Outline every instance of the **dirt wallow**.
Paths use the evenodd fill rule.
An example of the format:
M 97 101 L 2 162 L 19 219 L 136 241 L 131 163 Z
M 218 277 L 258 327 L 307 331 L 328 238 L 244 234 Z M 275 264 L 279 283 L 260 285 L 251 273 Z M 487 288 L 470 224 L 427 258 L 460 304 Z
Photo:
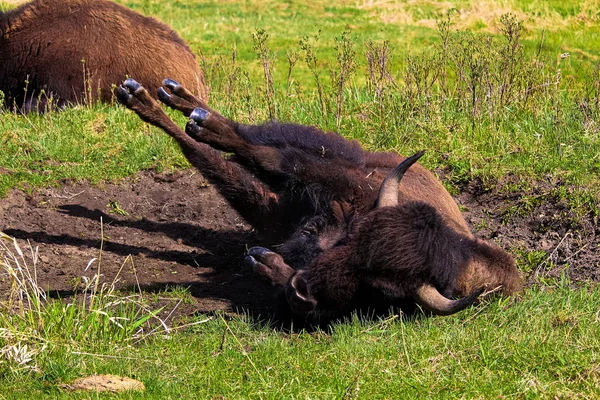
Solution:
M 30 195 L 15 189 L 0 201 L 0 229 L 23 243 L 27 241 L 39 249 L 38 280 L 42 287 L 63 297 L 73 294 L 83 276 L 91 276 L 99 270 L 96 262 L 86 270 L 89 261 L 98 256 L 102 245 L 101 273 L 105 282 L 111 282 L 123 266 L 117 287 L 124 290 L 139 288 L 147 292 L 156 292 L 175 285 L 189 287 L 195 303 L 177 309 L 176 314 L 210 313 L 220 309 L 230 312 L 246 312 L 261 319 L 268 319 L 273 315 L 272 288 L 256 279 L 251 270 L 244 268 L 242 261 L 246 248 L 264 242 L 215 191 L 200 174 L 192 170 L 183 170 L 170 175 L 147 171 L 115 183 L 92 185 L 86 182 L 65 182 L 59 187 L 33 190 Z M 536 183 L 534 191 L 523 193 L 504 193 L 505 181 L 485 190 L 478 180 L 464 186 L 456 198 L 467 220 L 476 234 L 495 242 L 516 256 L 522 268 L 528 252 L 539 254 L 530 271 L 523 272 L 528 284 L 537 284 L 541 279 L 567 277 L 575 284 L 591 281 L 600 282 L 600 234 L 593 216 L 577 217 L 564 199 L 553 196 L 554 183 Z M 526 212 L 507 213 L 520 205 L 526 195 L 544 198 Z M 0 277 L 0 293 L 7 293 L 8 278 Z M 101 241 L 101 218 L 104 237 Z

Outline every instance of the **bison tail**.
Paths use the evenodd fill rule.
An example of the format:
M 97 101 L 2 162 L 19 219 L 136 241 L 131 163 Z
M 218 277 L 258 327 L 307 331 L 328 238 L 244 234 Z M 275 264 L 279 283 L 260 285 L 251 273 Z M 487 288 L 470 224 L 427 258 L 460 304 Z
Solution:
M 437 315 L 450 315 L 460 311 L 472 304 L 484 290 L 484 287 L 477 289 L 467 296 L 457 300 L 452 300 L 445 297 L 433 286 L 429 284 L 425 284 L 416 289 L 415 300 L 425 309 Z

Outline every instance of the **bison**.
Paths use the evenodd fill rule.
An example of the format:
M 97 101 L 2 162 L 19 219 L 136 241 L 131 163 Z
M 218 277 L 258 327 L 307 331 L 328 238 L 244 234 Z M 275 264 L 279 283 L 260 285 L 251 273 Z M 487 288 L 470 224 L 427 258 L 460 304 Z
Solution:
M 129 78 L 116 90 L 117 100 L 138 114 L 143 120 L 161 128 L 176 140 L 187 158 L 246 220 L 266 237 L 280 243 L 276 253 L 260 246 L 248 249 L 245 261 L 260 276 L 282 289 L 286 306 L 293 316 L 307 322 L 321 324 L 348 314 L 352 310 L 396 304 L 403 301 L 415 302 L 435 314 L 444 315 L 455 313 L 473 303 L 483 290 L 499 288 L 506 295 L 521 289 L 521 280 L 513 258 L 497 246 L 477 238 L 471 233 L 454 200 L 432 173 L 416 163 L 423 151 L 405 159 L 396 153 L 367 152 L 355 141 L 349 141 L 336 133 L 326 133 L 310 126 L 272 122 L 257 126 L 240 124 L 222 116 L 175 81 L 166 79 L 158 92 L 158 98 L 167 105 L 182 112 L 190 118 L 184 131 L 171 120 L 143 86 Z M 220 151 L 231 153 L 231 158 L 224 158 Z
M 4 13 L 0 12 L 0 90 L 5 94 L 5 106 L 17 107 L 24 111 L 43 111 L 50 105 L 61 107 L 71 103 L 81 103 L 99 100 L 106 102 L 111 101 L 113 87 L 129 76 L 134 75 L 155 93 L 158 88 L 158 83 L 168 72 L 206 100 L 206 90 L 203 76 L 194 54 L 179 36 L 165 24 L 107 0 L 35 0 Z

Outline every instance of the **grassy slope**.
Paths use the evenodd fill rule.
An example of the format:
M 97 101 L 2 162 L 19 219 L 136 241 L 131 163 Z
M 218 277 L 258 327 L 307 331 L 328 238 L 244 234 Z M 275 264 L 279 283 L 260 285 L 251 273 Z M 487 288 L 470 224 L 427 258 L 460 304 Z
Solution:
M 448 5 L 385 3 L 379 7 L 365 4 L 331 2 L 327 4 L 262 2 L 163 2 L 146 0 L 122 2 L 143 13 L 156 16 L 174 27 L 202 57 L 213 91 L 211 100 L 216 109 L 241 120 L 263 121 L 267 118 L 265 102 L 261 95 L 263 85 L 262 68 L 253 49 L 252 34 L 256 28 L 266 28 L 270 36 L 269 46 L 275 57 L 274 77 L 279 119 L 318 125 L 327 129 L 336 129 L 335 112 L 321 115 L 311 74 L 301 58 L 292 74 L 293 81 L 292 96 L 285 97 L 288 67 L 286 52 L 299 50 L 298 42 L 303 36 L 321 34 L 315 45 L 322 80 L 328 95 L 335 91 L 329 80 L 329 68 L 335 65 L 335 39 L 344 30 L 351 29 L 359 67 L 353 78 L 351 90 L 347 89 L 340 130 L 345 136 L 359 139 L 365 146 L 375 149 L 390 148 L 406 153 L 422 148 L 430 149 L 424 162 L 430 167 L 449 167 L 451 180 L 471 179 L 475 176 L 495 178 L 508 173 L 539 179 L 551 174 L 566 179 L 568 183 L 590 187 L 593 194 L 598 191 L 596 175 L 600 169 L 598 122 L 578 109 L 580 94 L 572 95 L 571 91 L 583 92 L 582 85 L 594 82 L 585 78 L 600 55 L 597 46 L 600 30 L 594 20 L 581 17 L 583 6 L 564 9 L 558 4 L 551 8 L 516 2 L 506 2 L 499 8 L 484 2 L 475 7 L 464 1 L 453 4 L 463 12 L 454 18 L 456 29 L 470 28 L 483 32 L 498 31 L 497 17 L 501 12 L 512 11 L 525 19 L 524 43 L 530 59 L 542 37 L 540 26 L 545 29 L 542 57 L 551 66 L 561 52 L 569 50 L 573 56 L 560 62 L 562 81 L 554 94 L 532 108 L 507 107 L 496 119 L 486 119 L 484 111 L 472 131 L 468 110 L 455 111 L 448 106 L 425 116 L 421 111 L 402 114 L 393 109 L 379 114 L 372 93 L 364 90 L 366 70 L 364 55 L 366 41 L 389 40 L 392 49 L 391 72 L 400 85 L 406 78 L 405 57 L 433 51 L 432 45 L 439 42 L 434 19 Z M 108 179 L 121 177 L 146 168 L 168 168 L 186 165 L 170 141 L 138 121 L 125 110 L 99 106 L 38 117 L 4 114 L 0 119 L 1 146 L 0 165 L 6 173 L 0 174 L 0 197 L 10 188 L 53 183 L 65 178 Z M 232 93 L 228 89 L 230 73 L 236 75 Z M 399 91 L 392 105 L 404 101 L 404 92 Z M 235 66 L 230 65 L 234 45 L 236 56 Z
M 450 317 L 407 320 L 392 319 L 363 323 L 358 320 L 335 325 L 330 333 L 301 334 L 283 334 L 236 319 L 227 321 L 219 317 L 174 335 L 156 337 L 139 346 L 94 342 L 71 343 L 54 337 L 40 357 L 36 357 L 41 373 L 7 373 L 0 385 L 3 393 L 11 393 L 14 399 L 35 395 L 70 398 L 89 398 L 87 393 L 73 394 L 59 388 L 59 383 L 92 373 L 108 373 L 134 377 L 146 383 L 147 392 L 134 398 L 209 398 L 213 396 L 228 398 L 354 398 L 358 397 L 377 398 L 494 398 L 503 397 L 532 398 L 577 397 L 590 398 L 600 395 L 599 323 L 600 295 L 598 288 L 574 290 L 561 285 L 526 292 L 520 301 L 494 302 Z M 131 398 L 133 394 L 123 394 L 118 398 Z

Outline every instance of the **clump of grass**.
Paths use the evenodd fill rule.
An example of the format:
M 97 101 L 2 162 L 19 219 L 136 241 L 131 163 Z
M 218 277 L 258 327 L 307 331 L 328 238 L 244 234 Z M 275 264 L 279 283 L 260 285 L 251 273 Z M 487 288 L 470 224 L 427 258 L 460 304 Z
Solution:
M 302 38 L 299 42 L 300 49 L 303 51 L 305 62 L 314 79 L 317 89 L 321 112 L 322 117 L 326 117 L 327 113 L 326 102 L 322 83 L 320 77 L 320 69 L 315 47 L 320 37 L 320 30 L 316 35 L 312 36 L 307 35 Z
M 344 31 L 339 38 L 335 37 L 335 47 L 337 54 L 336 60 L 337 62 L 337 68 L 331 68 L 331 80 L 335 91 L 336 113 L 336 126 L 338 130 L 340 127 L 342 115 L 342 109 L 344 101 L 344 92 L 357 68 L 356 53 L 352 39 L 349 31 Z
M 299 59 L 299 53 L 294 50 L 288 50 L 286 53 L 286 57 L 288 61 L 287 86 L 286 84 L 286 99 L 291 95 L 291 90 L 294 82 L 292 77 L 292 73 L 295 66 Z
M 160 310 L 148 310 L 141 300 L 141 293 L 122 297 L 115 289 L 118 277 L 111 283 L 100 283 L 102 276 L 100 269 L 101 257 L 91 260 L 87 266 L 97 263 L 97 272 L 92 278 L 82 277 L 82 289 L 68 301 L 57 299 L 50 299 L 45 291 L 39 287 L 37 275 L 39 257 L 38 250 L 29 245 L 27 251 L 13 238 L 0 231 L 0 276 L 4 276 L 10 285 L 10 290 L 0 304 L 0 369 L 16 374 L 26 371 L 42 371 L 43 362 L 68 348 L 71 356 L 79 352 L 102 351 L 116 345 L 121 346 L 143 339 L 148 333 L 149 320 L 155 317 Z
M 390 69 L 391 48 L 387 39 L 379 44 L 370 40 L 365 43 L 365 56 L 367 63 L 366 67 L 367 75 L 367 87 L 373 94 L 376 100 L 380 100 L 392 89 L 397 86 Z
M 275 119 L 277 115 L 277 110 L 275 98 L 275 91 L 273 77 L 273 64 L 275 60 L 275 54 L 269 50 L 268 43 L 269 36 L 265 29 L 257 29 L 252 35 L 254 43 L 254 50 L 258 57 L 263 67 L 264 85 L 264 96 L 267 107 L 269 111 L 269 119 Z

